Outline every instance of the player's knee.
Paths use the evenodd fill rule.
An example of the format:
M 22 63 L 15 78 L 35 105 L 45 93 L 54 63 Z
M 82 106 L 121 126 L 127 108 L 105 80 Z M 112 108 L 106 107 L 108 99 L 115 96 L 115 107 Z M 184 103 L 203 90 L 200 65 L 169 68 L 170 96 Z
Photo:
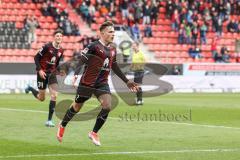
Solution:
M 56 101 L 57 97 L 57 93 L 52 93 L 51 95 L 51 99 L 52 101 Z
M 75 103 L 73 106 L 74 110 L 77 112 L 79 112 L 81 108 L 82 105 L 78 103 Z
M 110 112 L 111 110 L 111 103 L 106 102 L 102 102 L 101 104 L 102 108 L 103 108 L 108 111 Z
M 46 100 L 45 99 L 45 96 L 39 96 L 39 100 L 42 101 Z

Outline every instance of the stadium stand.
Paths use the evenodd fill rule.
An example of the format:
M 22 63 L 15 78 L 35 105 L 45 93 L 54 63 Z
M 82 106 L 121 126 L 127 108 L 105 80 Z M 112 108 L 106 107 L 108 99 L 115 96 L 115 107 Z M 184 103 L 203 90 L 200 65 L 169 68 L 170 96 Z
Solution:
M 213 26 L 211 24 L 207 33 L 207 44 L 200 44 L 200 38 L 198 38 L 197 43 L 201 49 L 202 53 L 201 52 L 202 58 L 196 59 L 190 57 L 188 52 L 191 47 L 194 47 L 190 44 L 178 44 L 178 31 L 174 31 L 171 26 L 172 24 L 170 17 L 167 17 L 167 1 L 157 1 L 160 3 L 157 5 L 158 11 L 157 20 L 156 24 L 152 24 L 151 26 L 153 33 L 153 37 L 143 37 L 142 42 L 148 46 L 150 51 L 154 52 L 155 56 L 160 62 L 165 63 L 173 63 L 196 62 L 215 62 L 211 52 L 211 45 L 213 40 L 216 36 L 216 32 L 212 30 Z M 96 11 L 92 15 L 89 8 L 89 12 L 88 10 L 91 20 L 91 26 L 92 30 L 97 30 L 99 24 L 106 20 L 110 19 L 117 23 L 122 24 L 126 24 L 130 27 L 139 20 L 139 28 L 144 36 L 144 29 L 145 25 L 142 24 L 142 19 L 138 20 L 134 17 L 136 19 L 131 22 L 132 19 L 131 16 L 136 16 L 137 8 L 136 1 L 129 1 L 127 10 L 128 10 L 129 17 L 127 19 L 123 18 L 121 11 L 123 10 L 125 1 L 115 1 L 113 5 L 118 9 L 112 9 L 112 4 L 109 5 L 110 1 L 106 2 L 99 3 L 95 0 L 92 0 L 90 3 L 93 3 Z M 228 22 L 232 19 L 240 20 L 240 16 L 236 8 L 236 12 L 232 13 L 228 21 L 223 21 L 223 32 L 221 36 L 222 37 L 218 37 L 217 49 L 219 53 L 222 46 L 227 46 L 230 56 L 229 62 L 239 62 L 239 59 L 235 51 L 235 41 L 240 38 L 240 34 L 227 32 L 227 26 Z M 75 2 L 74 7 L 81 11 L 79 12 L 81 15 L 86 14 L 86 6 L 82 13 L 81 9 L 84 3 L 78 2 L 80 3 Z M 144 9 L 146 5 L 152 6 L 151 1 L 145 1 L 144 5 L 140 9 L 144 14 Z M 109 14 L 107 15 L 103 14 L 101 9 L 103 5 L 108 9 Z M 177 0 L 168 0 L 175 5 L 179 4 L 181 2 Z M 220 3 L 216 1 L 212 3 Z M 202 2 L 208 2 L 203 0 L 202 0 Z M 88 4 L 84 4 L 90 6 L 89 2 Z M 213 5 L 209 3 L 207 4 Z
M 36 53 L 42 46 L 43 44 L 52 41 L 52 35 L 57 28 L 58 28 L 58 24 L 57 24 L 52 16 L 43 16 L 41 10 L 43 3 L 35 3 L 29 2 L 25 3 L 21 3 L 17 0 L 3 0 L 0 6 L 0 62 L 33 62 L 33 57 Z M 37 37 L 37 41 L 30 44 L 28 43 L 28 39 L 27 32 L 24 28 L 24 20 L 27 15 L 34 15 L 37 19 L 39 23 L 40 27 L 36 31 Z M 64 60 L 67 60 L 71 58 L 73 53 L 74 49 L 81 48 L 81 44 L 77 42 L 83 37 L 79 36 L 74 36 L 64 36 L 62 45 L 65 50 L 65 54 Z M 67 2 L 59 0 L 55 2 L 57 6 L 63 8 L 67 8 Z M 69 12 L 69 18 L 71 21 L 74 17 L 75 20 L 78 19 L 71 14 Z
M 154 15 L 157 21 L 151 25 L 152 33 L 153 37 L 144 37 L 144 30 L 145 26 L 142 24 L 143 18 L 138 19 L 135 13 L 137 13 L 136 6 L 133 5 L 135 1 L 130 1 L 131 3 L 126 6 L 126 0 L 117 0 L 112 3 L 109 1 L 105 1 L 99 4 L 97 0 L 86 1 L 85 6 L 82 7 L 84 1 L 75 1 L 69 1 L 76 10 L 87 22 L 93 31 L 98 30 L 98 25 L 107 19 L 113 20 L 115 23 L 125 25 L 130 28 L 136 21 L 140 22 L 138 26 L 142 34 L 142 42 L 148 46 L 149 50 L 153 52 L 156 58 L 162 63 L 173 63 L 196 62 L 215 62 L 215 61 L 212 55 L 212 40 L 216 37 L 216 33 L 212 30 L 213 26 L 211 24 L 207 33 L 207 43 L 199 45 L 200 43 L 199 37 L 197 42 L 198 46 L 201 50 L 201 58 L 191 58 L 189 55 L 189 49 L 194 46 L 190 44 L 179 44 L 178 39 L 178 30 L 173 30 L 172 25 L 171 18 L 167 16 L 167 8 L 168 6 L 167 1 L 158 1 L 157 10 L 159 11 Z M 43 16 L 42 10 L 44 3 L 21 3 L 17 0 L 2 0 L 0 7 L 0 50 L 1 62 L 19 62 L 19 58 L 26 62 L 33 62 L 33 56 L 43 44 L 51 40 L 51 35 L 58 26 L 59 24 L 53 16 Z M 217 50 L 220 54 L 220 49 L 224 46 L 226 46 L 230 54 L 229 62 L 239 62 L 240 60 L 236 51 L 235 41 L 240 38 L 240 34 L 227 31 L 228 20 L 223 23 L 223 32 L 217 43 Z M 34 15 L 36 16 L 40 26 L 36 31 L 37 37 L 37 41 L 31 44 L 27 44 L 27 35 L 23 28 L 24 28 L 24 20 L 27 15 Z M 82 46 L 79 42 L 82 37 L 70 35 L 72 36 L 65 36 L 62 44 L 64 49 L 66 49 L 65 56 L 65 61 L 71 58 L 74 50 L 77 48 L 82 48 Z M 83 25 L 79 17 L 72 9 L 65 0 L 55 0 L 54 6 L 60 10 L 68 9 L 68 13 L 69 19 L 72 23 L 77 25 L 82 30 Z M 239 14 L 237 11 L 230 14 L 230 19 L 240 20 Z M 123 10 L 128 12 L 129 15 L 134 15 L 133 19 L 128 17 L 123 18 Z M 140 11 L 146 14 L 143 5 Z M 146 5 L 152 5 L 150 1 L 146 1 Z M 25 56 L 26 59 L 18 57 L 20 56 Z M 172 3 L 180 3 L 177 1 L 172 1 Z M 87 36 L 90 32 L 84 32 Z

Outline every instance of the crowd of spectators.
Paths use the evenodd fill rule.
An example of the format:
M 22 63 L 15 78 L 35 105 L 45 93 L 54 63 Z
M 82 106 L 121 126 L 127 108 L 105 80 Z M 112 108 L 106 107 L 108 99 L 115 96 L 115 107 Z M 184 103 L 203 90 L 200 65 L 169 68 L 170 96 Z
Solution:
M 62 29 L 64 33 L 64 35 L 70 36 L 71 35 L 76 36 L 80 35 L 80 31 L 78 26 L 76 23 L 72 23 L 69 18 L 68 10 L 67 9 L 62 7 L 61 4 L 61 3 L 56 2 L 52 0 L 46 0 L 48 1 L 44 2 L 41 10 L 43 15 L 46 16 L 52 16 L 54 19 L 58 24 L 58 28 Z
M 240 15 L 240 0 L 200 0 L 202 1 L 187 0 L 183 1 L 179 0 L 168 0 L 166 6 L 166 16 L 171 20 L 172 26 L 172 30 L 179 31 L 178 40 L 179 44 L 191 44 L 196 45 L 199 37 L 201 44 L 206 44 L 207 41 L 206 36 L 206 32 L 211 31 L 216 32 L 217 36 L 220 37 L 223 31 L 223 25 L 225 22 L 228 23 L 227 28 L 229 32 L 240 32 L 240 19 L 230 19 L 231 15 L 235 14 Z
M 229 48 L 228 50 L 227 46 L 222 46 L 219 52 L 217 49 L 217 46 L 219 42 L 219 38 L 214 38 L 211 44 L 211 47 L 212 57 L 215 61 L 216 62 L 224 62 L 228 63 L 231 57 L 229 53 Z
M 152 36 L 152 29 L 150 24 L 156 24 L 158 19 L 159 9 L 161 5 L 160 1 L 155 1 L 143 0 L 144 1 L 137 0 L 119 0 L 115 1 L 111 0 L 97 0 L 93 4 L 92 1 L 86 0 L 81 1 L 75 0 L 68 0 L 68 3 L 72 5 L 87 23 L 90 25 L 94 22 L 96 22 L 96 18 L 100 17 L 104 17 L 108 20 L 112 20 L 115 24 L 123 24 L 127 30 L 132 36 L 134 40 L 139 42 L 142 38 L 140 33 L 139 24 L 144 25 L 144 29 L 145 33 L 143 36 L 150 37 Z
M 29 2 L 38 3 L 42 3 L 42 6 L 41 11 L 44 16 L 52 16 L 57 23 L 58 24 L 58 28 L 62 29 L 64 33 L 64 35 L 69 36 L 73 35 L 74 36 L 79 36 L 80 34 L 80 30 L 77 24 L 70 21 L 68 13 L 68 10 L 62 6 L 60 2 L 58 2 L 55 0 L 19 0 L 20 3 L 25 3 Z M 35 37 L 34 39 L 36 39 Z
M 190 0 L 167 0 L 169 1 L 157 0 L 154 1 L 146 0 L 141 1 L 137 0 L 120 0 L 116 1 L 110 0 L 97 0 L 94 4 L 93 1 L 85 0 L 80 1 L 78 0 L 67 0 L 78 12 L 89 25 L 96 21 L 96 17 L 105 17 L 106 19 L 110 19 L 117 23 L 123 24 L 131 34 L 134 40 L 141 41 L 141 37 L 140 30 L 138 26 L 140 24 L 144 24 L 144 37 L 152 37 L 152 30 L 151 25 L 156 24 L 158 17 L 160 7 L 166 7 L 166 17 L 170 19 L 172 23 L 172 29 L 179 33 L 178 40 L 179 44 L 191 44 L 196 45 L 199 41 L 202 45 L 207 43 L 207 32 L 212 31 L 216 32 L 217 36 L 221 36 L 223 31 L 223 23 L 228 23 L 227 28 L 228 32 L 240 32 L 240 23 L 238 19 L 229 20 L 231 14 L 240 14 L 240 0 L 196 0 L 198 1 Z
M 127 30 L 132 36 L 135 41 L 140 42 L 143 36 L 146 37 L 152 37 L 152 25 L 157 24 L 159 13 L 159 9 L 164 7 L 166 10 L 166 18 L 170 19 L 172 24 L 172 30 L 178 32 L 178 43 L 183 44 L 190 44 L 194 45 L 192 48 L 194 54 L 189 54 L 194 58 L 201 58 L 201 48 L 200 50 L 200 54 L 195 54 L 196 49 L 198 49 L 198 43 L 203 44 L 207 44 L 207 32 L 212 31 L 216 33 L 216 37 L 221 37 L 222 33 L 225 29 L 229 32 L 236 33 L 240 33 L 240 19 L 236 16 L 230 16 L 233 15 L 240 15 L 240 0 L 166 0 L 110 0 L 98 0 L 94 1 L 86 0 L 67 0 L 68 3 L 71 4 L 87 23 L 89 26 L 99 20 L 100 17 L 104 17 L 107 20 L 111 20 L 115 23 L 124 25 Z M 66 35 L 80 35 L 78 28 L 68 20 L 68 13 L 66 9 L 61 8 L 61 6 L 56 6 L 56 2 L 48 0 L 45 2 L 42 9 L 43 14 L 47 16 L 50 15 L 54 17 L 60 28 L 62 28 Z M 224 53 L 222 51 L 212 50 L 214 60 L 218 61 L 220 56 L 221 61 L 227 62 L 229 58 L 228 54 L 225 54 L 229 51 L 227 49 Z M 144 34 L 142 35 L 140 31 L 140 23 L 144 28 Z M 213 44 L 214 40 L 212 40 Z

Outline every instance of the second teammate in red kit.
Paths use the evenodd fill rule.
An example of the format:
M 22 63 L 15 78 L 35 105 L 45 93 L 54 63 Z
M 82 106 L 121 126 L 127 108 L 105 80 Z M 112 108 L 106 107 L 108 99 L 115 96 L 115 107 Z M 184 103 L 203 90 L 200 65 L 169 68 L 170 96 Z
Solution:
M 39 90 L 38 91 L 29 85 L 25 90 L 26 94 L 30 91 L 31 91 L 35 98 L 36 98 L 41 101 L 45 101 L 45 95 L 46 89 L 48 86 L 51 97 L 51 99 L 49 105 L 49 110 L 48 119 L 46 123 L 44 124 L 48 127 L 53 127 L 55 126 L 53 122 L 52 123 L 52 118 L 54 111 L 56 103 L 57 93 L 57 84 L 56 71 L 59 64 L 59 62 L 63 55 L 63 49 L 61 46 L 62 39 L 63 35 L 63 31 L 59 29 L 54 32 L 54 41 L 46 44 L 41 48 L 34 58 L 37 74 L 37 86 Z

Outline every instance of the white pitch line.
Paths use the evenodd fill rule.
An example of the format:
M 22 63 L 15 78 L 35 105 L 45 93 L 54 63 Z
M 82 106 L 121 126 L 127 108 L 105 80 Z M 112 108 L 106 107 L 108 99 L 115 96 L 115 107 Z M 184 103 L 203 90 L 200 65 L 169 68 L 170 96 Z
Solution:
M 176 153 L 191 153 L 208 152 L 239 152 L 240 150 L 240 148 L 236 148 L 234 149 L 201 149 L 177 150 L 168 150 L 150 151 L 135 151 L 129 152 L 131 151 L 115 152 L 103 152 L 85 153 L 78 153 L 60 154 L 42 154 L 24 155 L 14 155 L 4 156 L 0 156 L 0 159 L 18 158 L 26 158 L 43 157 L 61 157 L 78 156 L 86 156 L 103 155 L 124 155 L 141 154 L 159 154 Z
M 10 111 L 23 112 L 37 113 L 49 113 L 46 111 L 33 110 L 19 109 L 5 108 L 0 108 L 0 110 L 6 111 Z
M 215 128 L 231 129 L 240 130 L 240 128 L 236 127 L 230 127 L 226 126 L 214 125 L 198 124 L 191 123 L 177 122 L 172 122 L 168 121 L 170 122 L 162 121 L 128 121 L 131 122 L 139 122 L 156 123 L 162 123 L 169 124 L 184 125 L 200 127 Z M 1 110 L 6 111 L 11 111 L 22 112 L 39 113 L 43 113 L 45 114 L 49 112 L 45 111 L 34 110 L 18 109 L 4 108 L 0 108 L 0 112 Z M 124 121 L 119 118 L 115 117 L 108 117 L 111 119 L 115 120 Z

